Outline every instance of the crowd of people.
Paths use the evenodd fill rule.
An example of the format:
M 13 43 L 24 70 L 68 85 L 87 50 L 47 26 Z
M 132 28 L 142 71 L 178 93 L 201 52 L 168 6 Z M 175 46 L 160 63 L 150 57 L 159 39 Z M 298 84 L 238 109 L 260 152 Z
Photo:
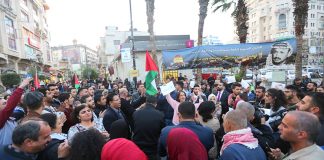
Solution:
M 306 83 L 297 77 L 291 85 L 287 85 L 284 90 L 272 88 L 267 89 L 260 85 L 254 87 L 244 86 L 237 82 L 228 85 L 223 79 L 216 80 L 211 77 L 192 86 L 186 77 L 181 77 L 177 79 L 167 79 L 165 83 L 173 82 L 176 90 L 163 96 L 161 89 L 157 86 L 158 94 L 150 95 L 146 93 L 145 83 L 139 82 L 135 84 L 125 80 L 117 79 L 113 82 L 104 80 L 96 80 L 82 81 L 80 88 L 74 88 L 74 84 L 68 82 L 44 85 L 34 91 L 29 91 L 25 88 L 30 84 L 31 79 L 24 79 L 19 86 L 15 88 L 12 94 L 0 100 L 0 160 L 132 160 L 213 160 L 217 159 L 222 160 L 288 160 L 295 159 L 324 160 L 324 106 L 324 94 L 323 83 L 319 86 L 310 80 Z

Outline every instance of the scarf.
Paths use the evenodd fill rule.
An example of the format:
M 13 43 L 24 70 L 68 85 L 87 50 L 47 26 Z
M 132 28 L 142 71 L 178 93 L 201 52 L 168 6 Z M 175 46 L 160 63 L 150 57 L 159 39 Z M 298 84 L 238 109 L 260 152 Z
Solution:
M 221 149 L 220 154 L 224 153 L 223 152 L 229 145 L 234 144 L 241 144 L 249 148 L 250 149 L 254 149 L 258 147 L 258 140 L 255 138 L 254 138 L 250 128 L 246 128 L 244 129 L 228 132 L 225 136 L 224 134 L 223 141 L 224 141 L 222 146 Z

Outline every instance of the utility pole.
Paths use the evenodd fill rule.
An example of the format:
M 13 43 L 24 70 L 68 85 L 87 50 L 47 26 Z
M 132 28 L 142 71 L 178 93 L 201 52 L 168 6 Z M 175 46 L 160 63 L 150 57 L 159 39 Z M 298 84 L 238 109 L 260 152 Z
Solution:
M 131 29 L 131 37 L 132 47 L 131 51 L 132 53 L 133 67 L 134 72 L 136 69 L 135 55 L 134 48 L 134 42 L 133 27 L 132 13 L 132 9 L 131 0 L 129 0 L 130 15 Z M 137 76 L 134 76 L 133 79 L 134 85 L 136 90 L 137 86 Z

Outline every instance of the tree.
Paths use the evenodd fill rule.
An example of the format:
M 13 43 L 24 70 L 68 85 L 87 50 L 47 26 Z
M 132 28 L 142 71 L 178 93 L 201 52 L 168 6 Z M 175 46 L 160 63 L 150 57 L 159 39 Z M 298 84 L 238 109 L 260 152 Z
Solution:
M 239 0 L 235 1 L 233 0 L 229 1 L 223 0 L 214 0 L 212 4 L 212 6 L 216 6 L 214 10 L 213 11 L 215 12 L 220 9 L 222 9 L 222 12 L 225 12 L 233 6 L 231 5 L 235 6 L 234 10 L 231 15 L 234 19 L 234 23 L 236 27 L 236 33 L 239 38 L 240 43 L 246 43 L 248 32 L 248 28 L 247 21 L 249 20 L 248 15 L 248 11 L 246 5 L 245 0 Z M 239 74 L 239 79 L 245 78 L 246 74 L 246 70 L 249 63 L 245 62 L 241 62 Z
M 200 5 L 199 12 L 199 16 L 198 33 L 198 40 L 197 45 L 200 46 L 202 45 L 203 32 L 205 19 L 207 17 L 207 13 L 208 9 L 209 0 L 199 0 L 199 7 Z M 202 79 L 200 78 L 202 78 L 201 73 L 202 75 L 202 68 L 198 68 L 197 71 L 197 78 L 199 83 Z
M 154 13 L 155 5 L 154 7 L 155 0 L 145 0 L 146 2 L 146 13 L 147 17 L 148 31 L 150 35 L 150 42 L 151 54 L 153 58 L 154 62 L 157 66 L 159 66 L 158 64 L 156 52 L 157 52 L 155 37 L 154 30 Z M 158 84 L 160 81 L 160 75 L 158 71 L 158 75 L 156 81 Z
M 10 88 L 14 86 L 14 85 L 18 85 L 21 81 L 21 80 L 20 76 L 16 73 L 4 73 L 6 74 L 2 74 L 1 77 L 2 84 L 7 88 Z
M 297 52 L 295 62 L 295 77 L 302 77 L 302 61 L 303 43 L 303 37 L 305 29 L 304 29 L 307 22 L 308 13 L 308 9 L 309 5 L 308 4 L 308 0 L 293 0 L 294 11 L 293 11 L 295 23 L 295 33 L 297 44 Z
M 95 69 L 89 67 L 85 67 L 82 71 L 82 75 L 83 79 L 93 79 L 91 80 L 97 79 L 99 74 L 98 73 Z
M 208 6 L 209 0 L 199 0 L 199 7 L 200 5 L 199 12 L 199 16 L 198 33 L 198 40 L 197 45 L 200 46 L 202 45 L 203 32 L 205 19 L 207 16 Z

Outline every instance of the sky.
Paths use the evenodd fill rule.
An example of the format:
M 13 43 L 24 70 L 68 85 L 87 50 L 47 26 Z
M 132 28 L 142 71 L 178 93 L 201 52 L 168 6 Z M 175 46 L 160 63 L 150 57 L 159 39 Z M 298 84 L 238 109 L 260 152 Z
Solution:
M 51 36 L 51 46 L 68 45 L 72 44 L 73 39 L 77 39 L 78 43 L 84 44 L 94 49 L 99 45 L 100 37 L 103 37 L 105 32 L 105 26 L 117 26 L 120 31 L 125 31 L 130 29 L 130 23 L 129 0 L 46 0 L 50 8 L 47 12 L 49 29 Z M 154 26 L 154 31 L 156 35 L 186 35 L 190 34 L 191 39 L 197 40 L 199 13 L 199 5 L 198 0 L 155 0 L 155 10 L 154 17 L 155 21 Z M 209 6 L 208 16 L 205 20 L 204 32 L 204 36 L 211 35 L 218 36 L 224 44 L 233 40 L 235 36 L 233 22 L 233 20 L 230 16 L 230 11 L 226 13 L 218 12 L 212 14 L 212 7 Z M 145 0 L 132 0 L 133 26 L 140 31 L 147 31 L 146 14 L 146 4 Z

